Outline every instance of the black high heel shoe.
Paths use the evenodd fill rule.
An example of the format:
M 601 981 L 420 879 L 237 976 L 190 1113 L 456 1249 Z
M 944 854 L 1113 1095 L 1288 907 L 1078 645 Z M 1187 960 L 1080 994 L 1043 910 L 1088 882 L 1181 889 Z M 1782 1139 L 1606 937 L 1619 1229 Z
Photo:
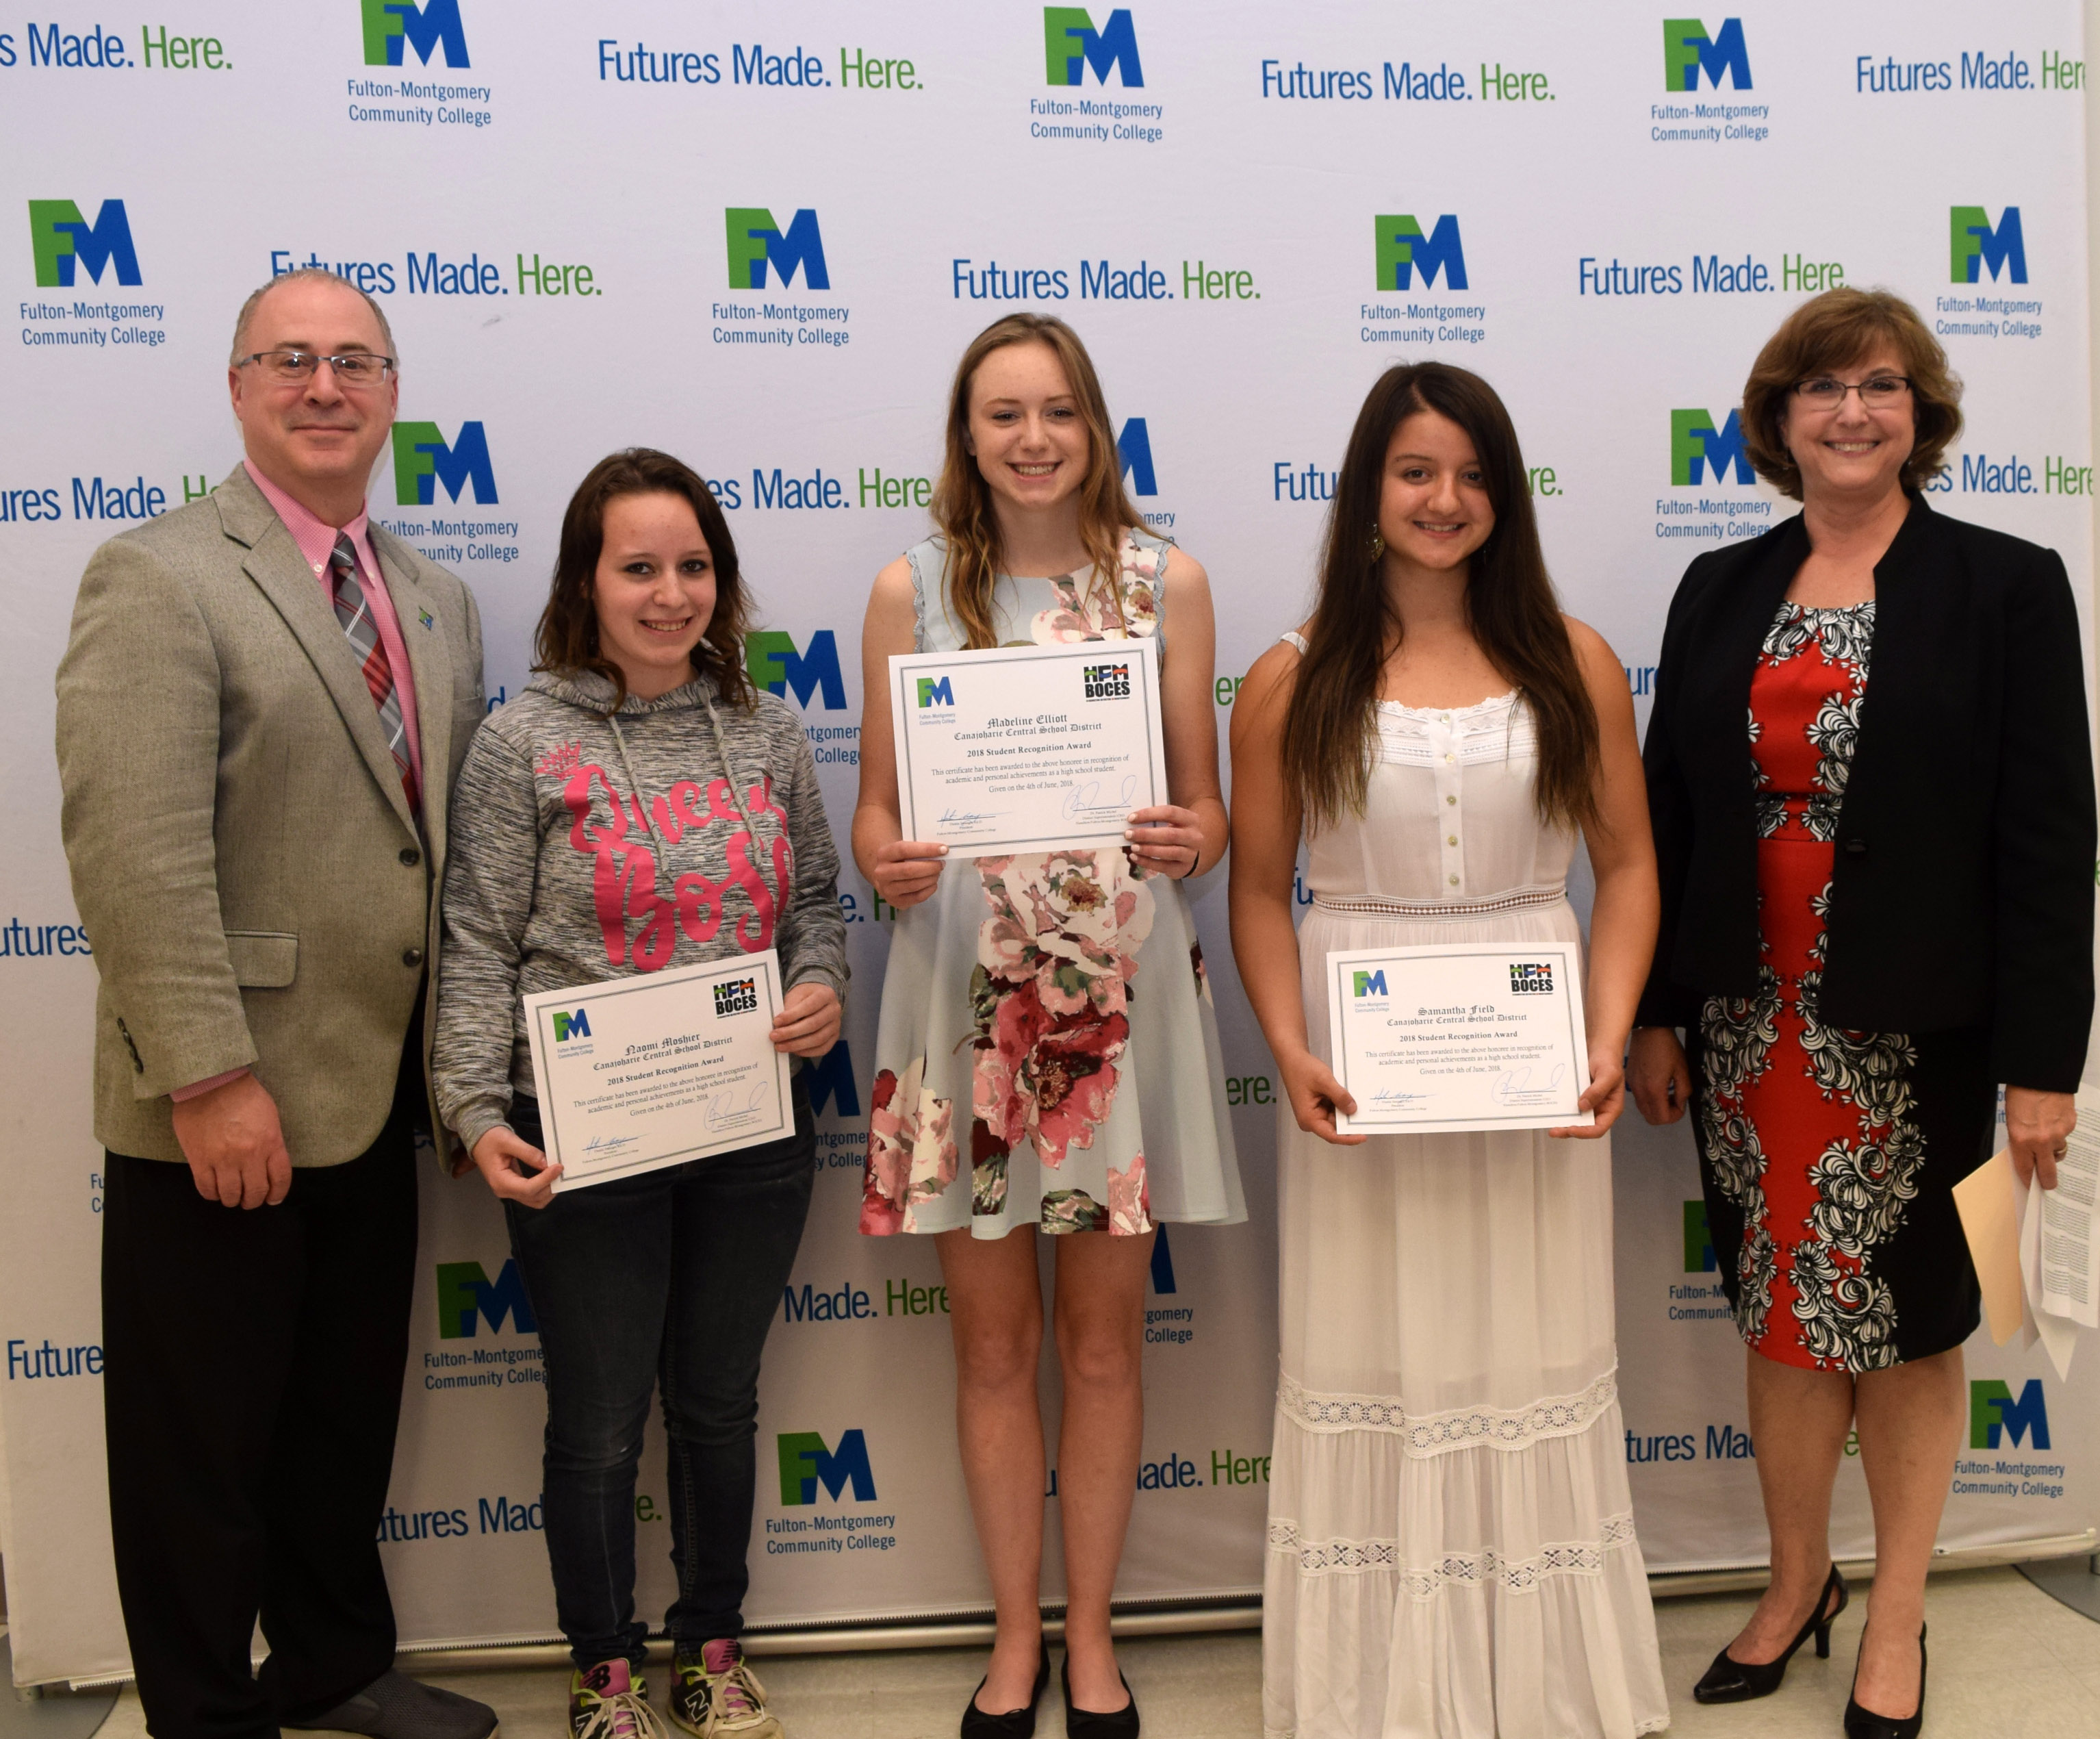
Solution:
M 1141 1727 L 1134 1695 L 1119 1671 L 1118 1676 L 1130 1700 L 1123 1709 L 1108 1712 L 1089 1711 L 1076 1708 L 1071 1701 L 1068 1653 L 1061 1664 L 1061 1685 L 1065 1706 L 1065 1725 L 1068 1739 L 1138 1739 Z
M 1693 1689 L 1694 1700 L 1704 1705 L 1753 1700 L 1767 1696 L 1779 1689 L 1791 1657 L 1813 1635 L 1818 1657 L 1829 1658 L 1831 1626 L 1849 1603 L 1849 1589 L 1834 1562 L 1809 1619 L 1781 1655 L 1770 1663 L 1752 1664 L 1733 1660 L 1724 1648 Z M 1829 1606 L 1833 1588 L 1838 1597 L 1835 1607 Z
M 1035 1731 L 1037 1706 L 1049 1679 L 1050 1657 L 1047 1638 L 1042 1642 L 1039 1663 L 1028 1702 L 1024 1707 L 998 1714 L 987 1713 L 977 1706 L 974 1692 L 963 1716 L 960 1727 L 961 1739 L 1031 1739 Z M 986 1680 L 982 1678 L 976 1691 L 982 1691 Z
M 1926 1626 L 1921 1624 L 1919 1637 L 1920 1663 L 1917 1710 L 1910 1717 L 1898 1719 L 1867 1710 L 1849 1695 L 1843 1718 L 1843 1730 L 1848 1739 L 1917 1739 L 1922 1727 L 1926 1686 Z M 1856 1662 L 1853 1685 L 1855 1690 L 1858 1674 Z

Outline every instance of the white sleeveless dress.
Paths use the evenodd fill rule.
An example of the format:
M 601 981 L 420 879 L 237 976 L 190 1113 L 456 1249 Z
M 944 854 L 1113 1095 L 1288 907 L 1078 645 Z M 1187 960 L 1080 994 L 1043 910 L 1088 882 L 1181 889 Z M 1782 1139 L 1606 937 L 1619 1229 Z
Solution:
M 1286 1110 L 1280 1119 L 1281 1362 L 1265 1580 L 1264 1719 L 1268 1739 L 1626 1739 L 1669 1724 L 1652 1609 L 1633 1521 L 1617 1393 L 1609 1141 L 1553 1141 L 1539 1131 L 1374 1137 L 1360 1147 L 1335 1147 L 1299 1131 Z M 1529 711 L 1512 695 L 1450 712 L 1383 704 L 1365 811 L 1308 841 L 1311 908 L 1299 933 L 1303 991 L 1312 1049 L 1328 1055 L 1323 959 L 1329 951 L 1445 941 L 1580 941 L 1564 886 L 1575 836 L 1539 824 L 1533 803 L 1537 738 Z

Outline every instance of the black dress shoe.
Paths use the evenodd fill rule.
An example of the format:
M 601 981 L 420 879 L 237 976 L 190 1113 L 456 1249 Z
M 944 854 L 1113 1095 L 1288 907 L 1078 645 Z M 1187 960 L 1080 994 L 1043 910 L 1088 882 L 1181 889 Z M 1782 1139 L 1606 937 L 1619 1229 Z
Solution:
M 1123 1709 L 1108 1712 L 1088 1711 L 1073 1706 L 1069 1682 L 1069 1653 L 1061 1665 L 1061 1684 L 1065 1707 L 1065 1725 L 1068 1739 L 1138 1739 L 1141 1727 L 1134 1696 L 1119 1671 L 1118 1676 L 1130 1700 Z
M 963 1715 L 960 1728 L 961 1739 L 1031 1739 L 1035 1731 L 1037 1706 L 1049 1679 L 1050 1657 L 1046 1638 L 1042 1644 L 1039 1666 L 1028 1703 L 1021 1708 L 998 1714 L 987 1713 L 977 1706 L 975 1691 Z M 982 1692 L 986 1679 L 981 1679 L 977 1691 Z
M 1854 1697 L 1849 1696 L 1843 1718 L 1843 1730 L 1848 1739 L 1917 1739 L 1922 1728 L 1926 1684 L 1926 1627 L 1921 1624 L 1919 1638 L 1920 1664 L 1917 1710 L 1910 1717 L 1898 1719 L 1874 1713 L 1862 1707 Z M 1853 1683 L 1856 1689 L 1857 1664 Z
M 1791 1657 L 1813 1635 L 1819 1657 L 1828 1658 L 1831 1625 L 1849 1603 L 1849 1589 L 1834 1562 L 1809 1619 L 1781 1655 L 1769 1663 L 1753 1664 L 1733 1660 L 1724 1648 L 1693 1689 L 1694 1700 L 1702 1704 L 1734 1702 L 1767 1697 L 1779 1688 Z M 1836 1596 L 1836 1605 L 1830 1604 L 1833 1589 Z

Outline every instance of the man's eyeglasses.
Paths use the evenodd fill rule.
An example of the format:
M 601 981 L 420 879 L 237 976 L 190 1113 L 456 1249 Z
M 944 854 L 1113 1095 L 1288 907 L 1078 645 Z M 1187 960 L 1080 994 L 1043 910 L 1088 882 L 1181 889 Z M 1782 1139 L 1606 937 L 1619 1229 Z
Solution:
M 371 352 L 353 352 L 340 355 L 324 355 L 294 349 L 279 349 L 255 353 L 237 360 L 236 367 L 256 364 L 265 379 L 277 384 L 302 385 L 313 379 L 320 365 L 326 363 L 339 385 L 353 388 L 377 386 L 384 382 L 396 366 L 396 359 Z
M 1795 382 L 1793 391 L 1799 400 L 1816 409 L 1834 410 L 1842 406 L 1848 395 L 1856 391 L 1863 405 L 1870 409 L 1895 406 L 1911 392 L 1909 378 L 1897 375 L 1877 374 L 1855 384 L 1844 382 L 1831 377 L 1819 377 Z

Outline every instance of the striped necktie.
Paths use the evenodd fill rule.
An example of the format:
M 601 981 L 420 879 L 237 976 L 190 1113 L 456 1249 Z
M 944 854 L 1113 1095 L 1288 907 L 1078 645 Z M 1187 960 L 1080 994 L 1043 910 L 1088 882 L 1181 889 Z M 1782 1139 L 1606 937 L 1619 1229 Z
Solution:
M 409 753 L 402 707 L 386 653 L 359 576 L 355 549 L 347 533 L 339 532 L 331 553 L 333 607 L 340 625 L 360 661 L 363 675 L 377 710 L 380 724 L 404 785 L 412 812 L 420 814 L 420 792 Z

